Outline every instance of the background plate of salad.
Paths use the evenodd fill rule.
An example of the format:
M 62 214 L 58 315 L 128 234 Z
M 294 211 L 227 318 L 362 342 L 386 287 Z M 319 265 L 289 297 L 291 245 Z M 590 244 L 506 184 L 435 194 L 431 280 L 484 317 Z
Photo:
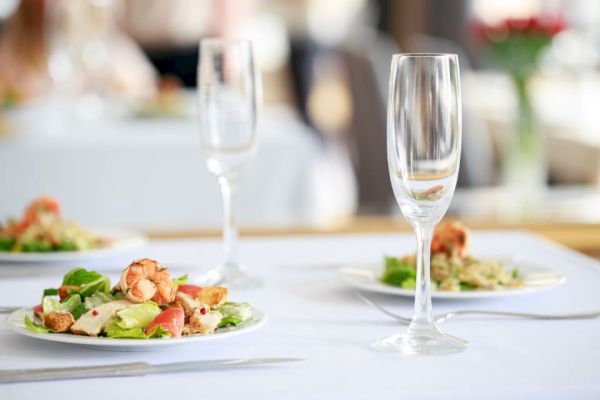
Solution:
M 25 252 L 21 251 L 17 252 L 8 250 L 4 251 L 0 251 L 0 263 L 46 263 L 69 262 L 81 262 L 106 258 L 114 257 L 131 250 L 142 247 L 146 244 L 147 238 L 142 234 L 132 230 L 113 228 L 98 228 L 90 230 L 93 234 L 104 239 L 105 243 L 98 247 L 82 250 L 70 250 L 48 251 L 32 249 L 33 250 Z
M 536 265 L 520 260 L 516 257 L 492 257 L 491 260 L 503 264 L 521 283 L 516 286 L 500 286 L 493 288 L 478 288 L 458 281 L 459 287 L 455 290 L 447 290 L 437 287 L 437 283 L 432 279 L 432 299 L 475 299 L 514 296 L 538 292 L 554 288 L 563 284 L 566 279 L 564 275 L 557 271 L 546 267 Z M 386 257 L 383 262 L 366 264 L 351 264 L 343 266 L 338 270 L 341 280 L 356 289 L 378 293 L 410 297 L 414 296 L 415 273 L 411 266 L 403 263 L 401 258 Z

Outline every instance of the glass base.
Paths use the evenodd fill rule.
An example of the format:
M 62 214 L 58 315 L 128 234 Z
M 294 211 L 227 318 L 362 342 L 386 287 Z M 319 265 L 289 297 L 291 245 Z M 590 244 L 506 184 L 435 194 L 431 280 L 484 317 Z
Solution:
M 216 285 L 223 286 L 234 289 L 251 289 L 263 286 L 263 281 L 257 277 L 246 273 L 244 265 L 230 263 L 228 264 L 221 264 L 209 271 L 205 274 L 195 279 L 194 282 L 202 286 L 214 286 Z
M 454 353 L 464 351 L 468 346 L 468 342 L 463 340 L 443 333 L 434 324 L 425 328 L 416 329 L 410 326 L 405 333 L 393 335 L 388 337 L 382 338 L 372 344 L 372 347 L 380 351 L 387 352 L 396 352 L 407 355 L 429 355 Z

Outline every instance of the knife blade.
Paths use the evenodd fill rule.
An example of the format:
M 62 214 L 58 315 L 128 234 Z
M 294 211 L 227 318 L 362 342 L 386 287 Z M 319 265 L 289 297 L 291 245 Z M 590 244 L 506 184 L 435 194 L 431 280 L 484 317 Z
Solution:
M 14 370 L 0 370 L 0 384 L 26 382 L 31 382 L 53 380 L 82 379 L 106 377 L 121 377 L 142 376 L 150 374 L 185 372 L 207 370 L 240 368 L 259 365 L 305 361 L 301 358 L 275 358 L 232 359 L 197 361 L 180 362 L 160 364 L 151 364 L 144 362 L 139 362 L 81 367 L 53 368 Z

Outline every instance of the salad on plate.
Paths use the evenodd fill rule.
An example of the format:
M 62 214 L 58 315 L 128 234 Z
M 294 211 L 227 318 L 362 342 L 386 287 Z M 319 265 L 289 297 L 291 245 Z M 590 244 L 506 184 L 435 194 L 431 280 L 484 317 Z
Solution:
M 18 253 L 40 253 L 89 250 L 106 247 L 113 243 L 111 239 L 97 235 L 82 228 L 76 223 L 64 220 L 61 215 L 61 207 L 57 200 L 47 196 L 42 196 L 35 200 L 26 208 L 22 217 L 18 219 L 9 219 L 4 225 L 0 222 L 0 251 Z
M 33 319 L 28 315 L 24 316 L 24 325 L 30 331 L 42 334 L 62 333 L 87 336 L 125 339 L 176 338 L 193 334 L 208 335 L 226 328 L 236 327 L 252 319 L 252 309 L 248 303 L 227 302 L 228 288 L 216 286 L 203 287 L 187 284 L 187 275 L 173 279 L 168 269 L 157 261 L 145 258 L 134 261 L 123 270 L 118 283 L 112 289 L 108 276 L 81 268 L 75 268 L 65 275 L 59 287 L 44 289 L 41 303 L 33 308 Z
M 470 235 L 468 229 L 458 222 L 449 222 L 439 226 L 434 232 L 431 247 L 431 285 L 434 290 L 454 292 L 483 290 L 490 291 L 522 287 L 524 283 L 517 268 L 509 268 L 497 260 L 475 258 L 469 253 Z M 399 257 L 385 256 L 385 267 L 380 279 L 381 283 L 407 289 L 414 289 L 416 285 L 416 255 L 410 255 Z

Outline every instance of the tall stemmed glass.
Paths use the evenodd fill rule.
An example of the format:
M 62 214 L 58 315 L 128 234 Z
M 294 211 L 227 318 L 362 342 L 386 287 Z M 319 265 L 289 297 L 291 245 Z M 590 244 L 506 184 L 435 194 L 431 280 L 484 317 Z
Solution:
M 460 161 L 461 139 L 461 98 L 458 60 L 455 54 L 395 54 L 392 60 L 389 86 L 387 140 L 389 173 L 395 196 L 402 212 L 415 231 L 418 243 L 417 258 L 417 273 L 414 316 L 406 332 L 381 339 L 374 344 L 375 348 L 384 351 L 394 351 L 406 354 L 435 354 L 456 352 L 467 348 L 467 342 L 440 332 L 432 316 L 430 285 L 430 249 L 433 230 L 448 209 L 456 184 Z
M 237 287 L 252 287 L 260 285 L 260 280 L 246 273 L 245 268 L 238 260 L 236 250 L 238 232 L 234 217 L 234 196 L 240 177 L 257 149 L 257 122 L 260 94 L 260 79 L 256 68 L 251 41 L 244 40 L 231 40 L 212 38 L 201 41 L 198 74 L 198 90 L 201 140 L 209 171 L 216 175 L 221 188 L 223 200 L 223 262 L 202 278 L 203 284 L 218 284 Z

